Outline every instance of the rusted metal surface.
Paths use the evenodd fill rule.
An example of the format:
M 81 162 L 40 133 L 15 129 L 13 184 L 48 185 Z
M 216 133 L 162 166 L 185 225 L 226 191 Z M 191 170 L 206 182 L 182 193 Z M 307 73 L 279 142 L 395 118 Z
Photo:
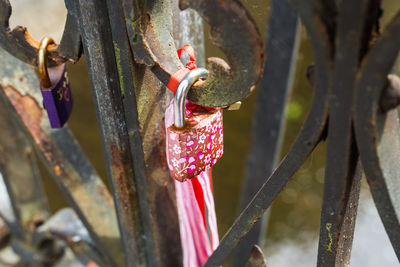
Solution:
M 181 9 L 191 8 L 197 11 L 211 27 L 210 38 L 227 56 L 228 64 L 222 58 L 208 58 L 206 67 L 210 72 L 209 78 L 204 82 L 195 83 L 194 90 L 189 91 L 188 100 L 204 106 L 227 106 L 243 99 L 253 91 L 256 85 L 260 81 L 264 62 L 263 44 L 258 30 L 253 20 L 244 7 L 237 0 L 226 2 L 210 0 L 202 0 L 190 1 L 182 0 L 178 3 Z M 124 9 L 129 37 L 131 46 L 136 62 L 149 66 L 161 82 L 167 85 L 171 76 L 184 67 L 176 55 L 176 48 L 168 31 L 172 24 L 171 1 L 123 1 Z
M 328 107 L 330 116 L 329 129 L 326 137 L 328 141 L 328 162 L 325 185 L 324 205 L 321 217 L 321 234 L 318 266 L 346 266 L 349 262 L 359 188 L 359 175 L 355 175 L 357 156 L 359 152 L 375 202 L 395 250 L 398 255 L 399 226 L 396 193 L 399 188 L 393 177 L 398 177 L 396 165 L 398 165 L 395 155 L 399 134 L 393 125 L 386 125 L 392 131 L 386 135 L 379 134 L 386 116 L 379 110 L 379 99 L 386 82 L 386 78 L 399 50 L 400 13 L 396 15 L 383 34 L 373 46 L 370 40 L 377 36 L 369 31 L 376 30 L 376 26 L 372 26 L 368 23 L 377 24 L 369 16 L 354 18 L 353 14 L 362 10 L 374 13 L 367 6 L 374 3 L 367 1 L 358 4 L 354 2 L 341 2 L 338 9 L 335 2 L 303 1 L 292 0 L 291 3 L 302 19 L 308 31 L 315 54 L 316 64 L 316 91 L 321 82 L 320 78 L 325 76 L 328 90 L 328 99 L 330 103 L 322 112 L 326 114 Z M 262 214 L 271 202 L 270 195 L 280 191 L 285 183 L 279 183 L 282 187 L 274 188 L 274 181 L 281 171 L 293 175 L 287 171 L 303 160 L 303 154 L 300 150 L 296 158 L 289 158 L 298 144 L 295 143 L 289 153 L 278 168 L 262 187 L 222 240 L 220 246 L 209 259 L 206 266 L 220 265 L 232 248 Z M 317 118 L 315 114 L 308 118 L 302 130 L 312 129 L 306 126 L 308 119 Z M 318 64 L 321 59 L 319 52 L 326 56 L 324 64 Z M 321 47 L 316 43 L 322 40 L 329 40 Z M 355 137 L 351 126 L 355 122 Z M 286 163 L 285 171 L 279 170 Z M 388 149 L 390 142 L 393 153 Z M 366 50 L 364 42 L 369 43 Z M 386 122 L 390 122 L 388 114 Z M 371 16 L 375 19 L 380 16 Z M 283 176 L 282 180 L 289 179 Z M 312 108 L 316 106 L 313 101 Z M 359 64 L 361 58 L 363 64 Z
M 295 61 L 295 55 L 298 49 L 297 44 L 299 36 L 298 18 L 291 8 L 285 1 L 277 0 L 272 0 L 265 51 L 266 58 L 264 74 L 259 89 L 255 111 L 252 121 L 252 126 L 251 147 L 248 156 L 240 207 L 242 211 L 261 187 L 264 181 L 266 176 L 270 175 L 278 162 L 282 141 L 285 116 L 285 108 L 292 84 L 293 72 Z M 259 244 L 264 237 L 267 221 L 266 215 L 260 222 L 256 223 L 252 230 L 243 238 L 235 250 L 232 261 L 232 266 L 243 266 L 247 260 L 249 256 L 254 244 Z
M 252 227 L 261 217 L 266 210 L 284 187 L 288 181 L 300 167 L 304 161 L 320 141 L 322 133 L 325 128 L 328 115 L 328 95 L 331 85 L 331 66 L 330 62 L 331 54 L 331 45 L 329 42 L 329 36 L 320 20 L 314 20 L 314 17 L 310 17 L 308 11 L 318 9 L 309 0 L 305 6 L 296 1 L 291 1 L 291 4 L 299 8 L 297 11 L 302 19 L 304 24 L 307 29 L 310 36 L 311 42 L 315 55 L 316 65 L 317 69 L 314 94 L 310 111 L 304 124 L 293 145 L 288 153 L 273 173 L 266 181 L 249 204 L 239 216 L 226 234 L 222 239 L 219 246 L 209 258 L 205 266 L 219 266 L 239 241 Z
M 103 139 L 103 144 L 110 180 L 113 187 L 114 196 L 125 254 L 126 266 L 144 265 L 157 266 L 161 263 L 158 252 L 165 252 L 165 249 L 160 249 L 158 240 L 154 241 L 153 226 L 158 220 L 152 221 L 151 213 L 155 210 L 150 206 L 149 199 L 151 195 L 145 164 L 145 156 L 142 148 L 141 131 L 139 127 L 134 87 L 135 81 L 133 76 L 136 72 L 136 67 L 132 63 L 132 56 L 127 48 L 127 38 L 120 9 L 107 10 L 107 5 L 96 1 L 75 1 L 80 19 L 79 23 L 82 34 L 86 57 L 91 78 L 92 87 L 94 91 L 99 124 Z M 117 3 L 117 1 L 107 1 L 108 5 Z M 103 20 L 107 16 L 111 20 Z M 149 96 L 155 97 L 149 91 Z M 126 104 L 130 105 L 124 109 Z M 113 25 L 111 28 L 110 21 Z
M 248 267 L 267 267 L 267 264 L 263 253 L 260 247 L 256 245 L 254 245 L 251 250 L 250 255 L 245 265 L 243 266 Z
M 2 118 L 0 122 L 0 151 L 0 172 L 6 186 L 8 195 L 11 202 L 13 216 L 13 220 L 7 220 L 7 224 L 12 232 L 13 237 L 21 240 L 30 241 L 32 233 L 35 229 L 35 224 L 39 223 L 48 217 L 48 211 L 47 200 L 43 190 L 38 169 L 37 169 L 32 147 L 28 142 L 26 137 L 16 124 L 13 117 L 2 103 L 0 106 L 0 113 Z M 0 215 L 4 212 L 0 207 Z
M 51 263 L 59 254 L 53 238 L 63 239 L 83 262 L 111 266 L 124 266 L 123 253 L 127 266 L 181 266 L 182 260 L 174 188 L 165 162 L 163 116 L 171 96 L 164 86 L 175 72 L 183 67 L 176 54 L 176 47 L 189 43 L 194 44 L 200 67 L 203 63 L 202 27 L 199 17 L 192 11 L 178 12 L 178 1 L 112 0 L 102 1 L 66 0 L 68 15 L 63 38 L 59 47 L 51 47 L 53 63 L 79 59 L 82 38 L 94 92 L 98 117 L 115 204 L 67 128 L 52 131 L 40 102 L 40 94 L 33 70 L 0 49 L 3 66 L 0 70 L 0 99 L 18 124 L 19 133 L 26 135 L 75 211 L 62 219 L 72 223 L 67 225 L 49 220 L 37 231 L 25 223 L 25 207 L 9 176 L 17 168 L 1 159 L 1 170 L 9 189 L 16 221 L 23 226 L 17 226 L 11 244 L 23 257 L 37 263 Z M 328 145 L 318 260 L 317 266 L 347 266 L 349 262 L 363 166 L 376 205 L 396 253 L 400 259 L 400 198 L 399 167 L 400 131 L 397 111 L 392 109 L 399 104 L 399 77 L 388 75 L 398 54 L 400 46 L 400 11 L 379 37 L 380 0 L 335 1 L 331 0 L 288 0 L 306 27 L 314 51 L 315 65 L 308 73 L 314 90 L 314 98 L 307 118 L 290 151 L 239 216 L 205 266 L 220 266 L 235 246 L 255 224 L 317 145 L 326 138 Z M 207 106 L 227 106 L 243 98 L 251 92 L 260 78 L 264 63 L 262 43 L 257 28 L 239 1 L 180 0 L 179 7 L 196 9 L 211 26 L 211 37 L 227 56 L 228 63 L 216 58 L 209 59 L 206 67 L 211 71 L 211 78 L 197 84 L 188 99 Z M 32 65 L 36 64 L 36 44 L 22 27 L 12 31 L 7 27 L 11 10 L 8 0 L 0 0 L 0 44 L 14 56 Z M 291 59 L 286 57 L 274 63 L 275 53 L 270 56 L 272 69 L 267 67 L 265 77 L 274 77 L 274 71 L 280 72 L 276 81 L 270 82 L 272 87 L 287 88 Z M 278 150 L 279 138 L 271 139 L 275 148 L 267 155 L 265 146 L 259 146 L 267 128 L 257 129 L 254 141 L 261 161 L 269 161 L 269 171 L 260 167 L 260 173 L 270 173 Z M 282 114 L 286 91 L 281 89 L 278 105 L 274 107 L 266 102 L 267 89 L 260 95 L 259 114 L 255 124 L 269 108 Z M 261 249 L 255 247 L 247 264 L 251 266 L 266 266 Z M 41 251 L 27 245 L 23 240 L 25 229 L 36 232 L 33 240 L 37 247 L 44 243 Z M 83 230 L 82 223 L 90 235 L 70 231 L 69 225 Z M 251 169 L 259 179 L 258 169 L 249 163 Z M 273 128 L 279 130 L 281 121 L 278 117 Z M 0 149 L 8 148 L 11 144 L 1 142 Z M 251 193 L 262 183 L 254 183 Z M 274 47 L 267 46 L 267 52 L 273 53 Z M 38 199 L 38 207 L 45 208 Z M 29 148 L 26 142 L 19 145 Z M 9 132 L 6 140 L 13 138 Z
M 0 49 L 1 57 L 6 67 L 0 68 L 0 97 L 2 104 L 6 106 L 37 152 L 42 162 L 47 168 L 69 203 L 76 211 L 97 244 L 99 249 L 110 264 L 121 259 L 119 235 L 113 203 L 111 196 L 78 145 L 67 127 L 57 130 L 51 129 L 44 110 L 40 105 L 41 99 L 38 79 L 33 69 Z
M 0 0 L 0 44 L 2 48 L 7 50 L 10 54 L 27 63 L 37 67 L 37 52 L 40 43 L 30 36 L 27 29 L 21 25 L 12 30 L 9 27 L 9 19 L 11 15 L 11 6 L 9 0 Z M 80 35 L 76 25 L 75 19 L 70 10 L 67 17 L 65 29 L 60 45 L 56 46 L 49 46 L 49 60 L 50 58 L 49 66 L 53 66 L 69 60 L 74 62 L 78 60 L 81 54 L 81 44 Z
M 382 112 L 379 106 L 380 98 L 387 82 L 387 76 L 395 62 L 400 48 L 400 12 L 398 12 L 381 35 L 370 49 L 363 62 L 359 80 L 356 89 L 356 100 L 354 112 L 354 119 L 357 144 L 365 173 L 374 201 L 397 256 L 400 260 L 400 248 L 398 245 L 400 241 L 400 215 L 398 194 L 400 186 L 398 178 L 400 174 L 397 167 L 399 163 L 396 155 L 399 148 L 399 136 L 400 136 L 398 116 L 396 110 L 392 110 L 386 113 Z
M 368 1 L 364 0 L 357 1 L 343 1 L 339 6 L 339 15 L 337 29 L 335 52 L 332 91 L 330 95 L 330 105 L 329 122 L 323 202 L 321 214 L 320 234 L 317 266 L 349 266 L 351 247 L 359 194 L 361 176 L 355 174 L 358 157 L 358 153 L 355 143 L 352 127 L 352 109 L 354 101 L 355 81 L 359 63 L 360 53 L 359 49 L 364 28 L 364 22 L 367 15 L 367 7 Z M 339 247 L 339 239 L 347 241 Z M 353 18 L 355 12 L 359 12 L 357 19 Z M 347 230 L 347 236 L 342 235 Z

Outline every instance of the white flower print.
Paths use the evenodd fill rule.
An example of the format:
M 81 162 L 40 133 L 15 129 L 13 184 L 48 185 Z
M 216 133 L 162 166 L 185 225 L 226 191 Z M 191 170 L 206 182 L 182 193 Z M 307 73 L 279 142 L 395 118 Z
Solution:
M 211 159 L 210 155 L 206 155 L 204 161 L 206 163 L 208 163 Z
M 200 135 L 198 143 L 204 143 L 205 139 L 206 139 L 206 135 L 205 134 L 201 134 L 203 135 Z
M 173 147 L 174 153 L 177 154 L 181 153 L 181 150 L 180 145 L 179 147 L 176 143 Z
M 174 158 L 171 160 L 174 167 L 177 168 L 179 165 L 179 163 L 177 159 L 175 158 Z

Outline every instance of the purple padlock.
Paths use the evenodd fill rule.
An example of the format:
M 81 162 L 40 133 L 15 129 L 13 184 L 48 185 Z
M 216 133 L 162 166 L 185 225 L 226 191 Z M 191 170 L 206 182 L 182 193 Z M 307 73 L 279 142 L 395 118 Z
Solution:
M 47 112 L 51 127 L 54 128 L 61 128 L 67 121 L 72 111 L 73 100 L 69 84 L 68 74 L 64 63 L 51 68 L 47 68 L 47 48 L 50 44 L 54 44 L 53 38 L 46 37 L 42 39 L 40 44 L 38 61 L 40 78 L 40 87 L 43 99 L 43 104 Z

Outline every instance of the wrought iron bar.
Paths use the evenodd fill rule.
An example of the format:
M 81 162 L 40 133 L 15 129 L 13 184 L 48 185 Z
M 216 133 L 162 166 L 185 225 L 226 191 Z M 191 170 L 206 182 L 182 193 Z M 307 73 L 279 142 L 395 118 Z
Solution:
M 400 260 L 400 248 L 398 245 L 400 241 L 400 215 L 398 193 L 400 186 L 398 177 L 400 176 L 398 165 L 399 164 L 397 154 L 400 148 L 399 140 L 400 134 L 397 111 L 393 110 L 386 113 L 379 109 L 382 92 L 387 84 L 387 76 L 395 62 L 400 48 L 400 12 L 398 12 L 378 39 L 375 44 L 369 51 L 363 61 L 359 79 L 356 90 L 356 101 L 354 111 L 354 121 L 357 144 L 365 173 L 374 201 L 397 256 Z
M 14 151 L 0 160 L 0 170 L 6 181 L 19 225 L 9 224 L 16 237 L 12 242 L 14 249 L 37 263 L 45 259 L 25 242 L 33 210 L 47 210 L 39 183 L 28 188 L 38 193 L 32 197 L 36 207 L 31 211 L 20 192 L 21 183 L 32 184 L 39 179 L 30 154 L 22 167 L 32 174 L 14 181 L 11 176 L 20 176 L 19 170 L 10 158 L 23 157 L 25 149 L 34 148 L 90 234 L 90 241 L 75 247 L 77 256 L 88 253 L 99 263 L 109 266 L 124 266 L 123 250 L 127 266 L 181 266 L 182 258 L 173 182 L 165 162 L 163 116 L 171 96 L 160 82 L 168 82 L 171 72 L 182 67 L 175 54 L 174 37 L 177 44 L 196 43 L 202 46 L 202 28 L 199 17 L 192 12 L 178 12 L 178 1 L 65 0 L 69 12 L 61 46 L 51 48 L 51 64 L 79 58 L 83 44 L 91 78 L 103 143 L 116 209 L 109 193 L 78 146 L 68 129 L 51 130 L 41 104 L 37 78 L 32 69 L 0 49 L 3 66 L 0 70 L 0 114 L 7 111 L 14 116 L 0 121 L 0 127 L 6 127 L 16 119 L 16 125 L 1 133 L 0 149 Z M 310 112 L 290 151 L 261 187 L 262 176 L 270 173 L 277 158 L 283 109 L 290 81 L 295 43 L 296 16 L 275 16 L 277 5 L 285 4 L 274 0 L 267 51 L 269 63 L 263 82 L 266 89 L 260 91 L 254 126 L 252 154 L 258 160 L 249 160 L 247 173 L 248 181 L 242 204 L 248 202 L 257 189 L 261 188 L 240 215 L 205 266 L 219 266 L 253 226 L 257 225 L 242 245 L 258 242 L 261 223 L 256 223 L 305 160 L 322 139 L 328 139 L 327 162 L 318 259 L 318 266 L 345 266 L 349 263 L 361 178 L 361 161 L 377 208 L 399 260 L 400 225 L 399 168 L 400 130 L 397 111 L 384 108 L 381 101 L 387 82 L 387 76 L 398 54 L 400 45 L 400 11 L 381 36 L 377 36 L 380 0 L 337 1 L 333 0 L 288 0 L 302 20 L 309 34 L 316 62 L 315 92 Z M 232 69 L 251 70 L 248 59 L 254 58 L 252 76 L 254 80 L 262 68 L 263 57 L 251 50 L 240 51 L 242 34 L 258 52 L 261 48 L 258 32 L 248 15 L 237 0 L 225 5 L 209 0 L 180 0 L 181 7 L 194 7 L 211 21 L 214 36 L 228 53 Z M 7 0 L 0 0 L 0 43 L 17 58 L 34 65 L 36 61 L 36 44 L 21 27 L 12 32 L 7 25 L 12 8 Z M 220 100 L 204 89 L 210 95 L 202 100 L 213 105 L 230 102 L 234 95 L 246 95 L 248 88 L 227 94 L 221 89 Z M 261 251 L 256 250 L 246 264 L 265 264 Z M 237 87 L 240 83 L 232 77 L 214 75 L 219 84 L 230 83 Z M 44 227 L 34 235 L 34 243 L 47 238 L 49 228 Z M 215 61 L 208 66 L 217 74 L 229 72 Z M 387 94 L 385 99 L 392 105 L 398 102 L 398 96 Z M 181 20 L 182 14 L 191 14 L 193 22 L 185 23 Z M 278 117 L 270 117 L 267 124 L 264 119 L 264 113 L 278 113 Z M 144 61 L 150 52 L 158 57 L 149 63 Z M 282 44 L 272 46 L 279 38 L 289 45 L 282 49 Z M 137 40 L 145 37 L 150 46 L 146 48 Z M 214 17 L 216 10 L 227 12 L 225 17 Z M 237 257 L 239 265 L 247 259 L 241 248 L 242 257 Z M 239 29 L 230 40 L 228 29 Z M 267 139 L 270 129 L 275 129 L 277 134 Z M 292 29 L 282 33 L 282 26 Z M 234 66 L 234 62 L 245 62 L 240 66 Z M 57 233 L 63 235 L 67 232 L 62 229 Z M 28 137 L 30 145 L 22 139 Z M 267 159 L 268 165 L 261 166 Z M 13 139 L 17 142 L 3 142 Z M 98 251 L 92 251 L 92 244 Z
M 314 96 L 310 111 L 302 128 L 290 150 L 274 172 L 263 185 L 246 208 L 239 216 L 222 240 L 219 246 L 209 258 L 205 266 L 219 266 L 243 236 L 249 231 L 270 205 L 289 180 L 320 141 L 323 131 L 325 127 L 328 114 L 328 94 L 331 86 L 330 82 L 331 70 L 330 60 L 331 56 L 331 45 L 329 41 L 329 35 L 326 31 L 322 21 L 309 16 L 310 10 L 316 10 L 314 2 L 308 1 L 297 2 L 297 0 L 291 1 L 291 3 L 299 13 L 309 33 L 315 56 L 317 70 Z
M 119 235 L 113 201 L 108 191 L 80 148 L 67 127 L 56 130 L 51 129 L 44 109 L 41 105 L 41 96 L 39 86 L 39 81 L 33 69 L 29 66 L 15 58 L 0 48 L 0 56 L 5 64 L 0 70 L 0 99 L 10 112 L 26 135 L 38 154 L 40 159 L 49 172 L 69 203 L 75 210 L 86 227 L 106 260 L 110 265 L 115 260 L 121 259 Z
M 141 223 L 150 222 L 150 209 L 148 205 L 147 188 L 144 173 L 145 169 L 141 147 L 136 147 L 137 154 L 135 159 L 132 158 L 128 130 L 122 101 L 123 91 L 120 83 L 117 63 L 114 48 L 112 30 L 108 19 L 109 15 L 106 2 L 88 1 L 74 1 L 87 62 L 92 86 L 99 125 L 102 137 L 103 147 L 116 208 L 125 256 L 125 262 L 127 266 L 148 265 L 154 266 L 157 261 L 157 257 L 153 257 L 154 250 L 152 246 L 153 238 L 151 227 Z M 140 140 L 138 125 L 130 129 L 131 135 Z M 126 83 L 127 87 L 132 85 Z M 114 43 L 120 46 L 121 43 Z
M 297 52 L 300 32 L 299 29 L 298 18 L 286 1 L 277 0 L 273 0 L 269 18 L 267 40 L 265 50 L 266 59 L 264 72 L 262 80 L 258 90 L 256 106 L 252 121 L 252 132 L 250 149 L 244 179 L 244 185 L 241 198 L 240 207 L 240 211 L 242 211 L 261 187 L 265 180 L 265 177 L 270 175 L 278 162 L 281 148 L 285 117 L 285 110 L 287 99 L 290 94 L 294 72 L 295 62 L 295 55 Z M 262 221 L 256 223 L 252 229 L 241 241 L 235 250 L 232 261 L 232 266 L 244 266 L 254 245 L 259 243 L 262 239 L 265 233 L 267 218 L 263 217 Z
M 323 203 L 321 215 L 320 234 L 317 266 L 349 266 L 351 248 L 360 187 L 360 175 L 355 175 L 358 156 L 352 129 L 352 114 L 355 92 L 356 73 L 359 65 L 360 47 L 367 15 L 368 0 L 360 0 L 358 1 L 345 1 L 340 3 L 337 30 L 333 76 L 333 86 L 330 96 L 330 108 L 327 153 L 325 175 Z M 355 19 L 354 12 L 360 13 Z M 343 232 L 349 234 L 344 237 Z M 337 244 L 341 242 L 341 247 Z

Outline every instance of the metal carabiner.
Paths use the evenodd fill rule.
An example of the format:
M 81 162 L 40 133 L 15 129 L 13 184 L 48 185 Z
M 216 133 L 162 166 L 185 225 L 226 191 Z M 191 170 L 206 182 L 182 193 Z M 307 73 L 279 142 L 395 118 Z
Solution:
M 190 89 L 195 82 L 201 78 L 207 78 L 209 73 L 207 69 L 201 68 L 197 68 L 192 70 L 182 79 L 177 88 L 174 99 L 173 112 L 174 110 L 174 126 L 179 129 L 184 128 L 186 123 L 185 122 L 185 104 L 187 95 Z

